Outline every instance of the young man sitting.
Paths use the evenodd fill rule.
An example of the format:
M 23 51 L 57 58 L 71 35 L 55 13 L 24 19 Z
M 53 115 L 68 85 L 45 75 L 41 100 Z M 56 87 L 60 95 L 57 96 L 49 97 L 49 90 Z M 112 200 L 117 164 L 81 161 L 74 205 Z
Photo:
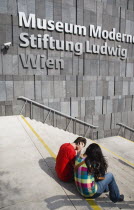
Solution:
M 56 164 L 55 168 L 57 175 L 59 178 L 61 180 L 65 182 L 73 181 L 74 179 L 74 167 L 75 159 L 76 155 L 80 154 L 81 151 L 84 146 L 85 148 L 86 143 L 86 139 L 82 137 L 78 137 L 73 143 L 65 143 L 60 147 L 56 160 Z

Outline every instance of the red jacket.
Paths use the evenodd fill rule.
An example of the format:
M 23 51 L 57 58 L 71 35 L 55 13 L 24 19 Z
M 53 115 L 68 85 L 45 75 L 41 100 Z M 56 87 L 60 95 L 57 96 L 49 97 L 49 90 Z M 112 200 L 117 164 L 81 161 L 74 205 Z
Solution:
M 63 181 L 67 182 L 73 180 L 74 176 L 74 169 L 73 165 L 74 167 L 76 153 L 74 148 L 70 143 L 66 143 L 62 145 L 59 150 L 56 160 L 56 164 L 55 169 L 57 174 L 60 180 L 61 179 Z

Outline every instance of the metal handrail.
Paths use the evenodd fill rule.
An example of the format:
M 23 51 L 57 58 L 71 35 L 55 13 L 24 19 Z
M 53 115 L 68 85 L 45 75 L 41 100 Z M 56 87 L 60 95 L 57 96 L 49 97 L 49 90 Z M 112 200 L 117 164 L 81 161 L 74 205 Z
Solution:
M 37 106 L 41 107 L 49 111 L 48 116 L 51 112 L 55 112 L 54 113 L 70 119 L 70 120 L 74 120 L 74 121 L 84 125 L 88 126 L 88 128 L 90 127 L 92 129 L 97 129 L 98 127 L 99 126 L 95 126 L 87 123 L 71 116 L 65 114 L 54 109 L 47 106 L 41 104 L 35 101 L 25 97 L 21 96 L 20 96 L 16 99 L 20 100 L 24 100 L 25 102 L 25 104 L 24 104 L 20 113 L 21 114 L 27 102 L 31 104 L 31 105 L 33 104 Z M 68 127 L 70 123 L 70 121 L 68 125 L 66 128 L 66 131 Z M 46 122 L 46 119 L 45 120 Z M 87 134 L 87 131 L 86 132 Z
M 122 127 L 123 129 L 124 127 L 124 136 L 125 138 L 125 133 L 126 129 L 130 131 L 131 132 L 132 132 L 130 136 L 130 140 L 131 138 L 134 134 L 134 129 L 122 123 L 116 123 L 116 125 L 120 126 L 118 133 L 118 136 Z
M 121 123 L 119 123 L 115 124 L 121 126 L 130 131 L 134 132 L 134 129 L 125 125 Z

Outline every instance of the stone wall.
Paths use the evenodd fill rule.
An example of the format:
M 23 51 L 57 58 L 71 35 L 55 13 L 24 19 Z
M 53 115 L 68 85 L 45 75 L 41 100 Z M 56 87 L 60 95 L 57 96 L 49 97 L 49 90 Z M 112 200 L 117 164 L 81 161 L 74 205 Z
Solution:
M 27 15 L 31 13 L 36 15 L 39 18 L 44 18 L 48 20 L 60 21 L 79 25 L 89 27 L 90 24 L 101 27 L 106 30 L 111 31 L 112 28 L 116 28 L 117 32 L 134 35 L 134 0 L 42 0 L 4 0 L 0 2 L 0 46 L 7 42 L 12 42 L 12 44 L 6 53 L 0 51 L 0 116 L 9 115 L 15 115 L 20 113 L 23 102 L 17 100 L 17 96 L 24 96 L 42 103 L 64 113 L 85 121 L 92 124 L 99 126 L 98 137 L 116 135 L 118 131 L 117 122 L 121 122 L 129 126 L 133 127 L 134 111 L 134 44 L 122 43 L 117 43 L 117 41 L 107 41 L 109 45 L 115 46 L 120 45 L 128 50 L 127 59 L 121 60 L 118 56 L 99 55 L 84 53 L 78 57 L 72 52 L 59 51 L 47 49 L 45 50 L 41 49 L 21 48 L 19 45 L 20 42 L 19 37 L 20 32 L 25 32 L 37 34 L 41 32 L 36 29 L 27 29 L 18 27 L 18 11 L 24 12 Z M 27 69 L 22 66 L 19 56 L 19 54 L 32 54 L 34 55 L 43 54 L 48 58 L 60 58 L 64 60 L 64 69 L 50 69 L 46 68 L 42 70 L 38 66 L 37 70 L 31 67 Z M 92 44 L 102 44 L 105 40 L 92 38 L 87 35 L 83 37 L 76 35 L 47 31 L 48 34 L 56 39 L 72 41 L 75 43 L 79 41 L 83 43 L 86 39 Z M 43 121 L 47 113 L 34 106 L 33 111 L 34 118 Z M 56 119 L 55 125 L 65 128 L 68 122 L 62 116 Z M 76 133 L 83 134 L 85 128 L 76 124 L 75 129 Z M 27 105 L 24 114 L 29 116 L 29 105 Z M 73 123 L 70 130 L 74 129 Z M 50 115 L 50 121 L 52 120 Z

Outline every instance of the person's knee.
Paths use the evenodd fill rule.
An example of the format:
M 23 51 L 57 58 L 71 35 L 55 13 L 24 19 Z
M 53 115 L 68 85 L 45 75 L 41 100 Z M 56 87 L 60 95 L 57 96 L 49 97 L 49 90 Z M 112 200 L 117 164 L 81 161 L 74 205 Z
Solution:
M 112 181 L 114 180 L 114 177 L 112 173 L 107 173 L 107 174 L 106 178 Z
M 110 172 L 111 173 L 107 173 L 107 175 L 109 178 L 113 178 L 113 174 Z

